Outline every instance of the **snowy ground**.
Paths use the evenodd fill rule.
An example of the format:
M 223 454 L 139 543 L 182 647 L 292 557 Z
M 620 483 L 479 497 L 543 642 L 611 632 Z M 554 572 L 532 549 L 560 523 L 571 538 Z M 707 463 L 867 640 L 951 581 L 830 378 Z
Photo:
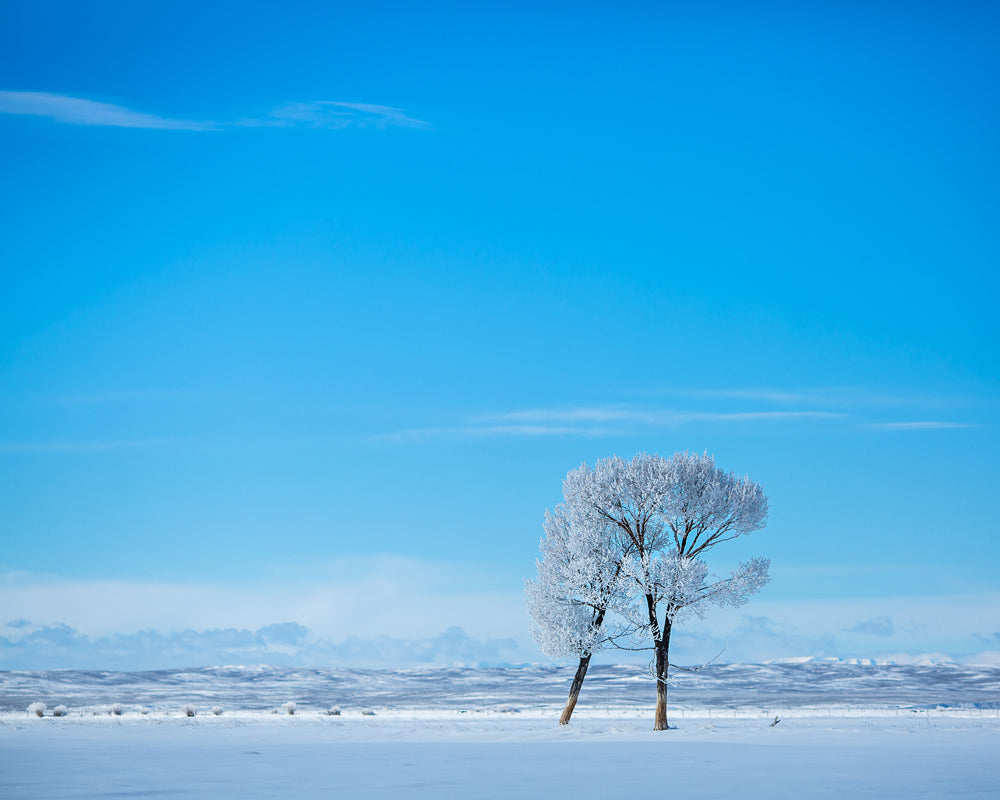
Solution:
M 221 718 L 146 718 L 6 719 L 0 729 L 0 796 L 9 798 L 150 797 L 223 797 L 474 798 L 649 797 L 655 792 L 686 798 L 716 797 L 775 798 L 798 797 L 935 798 L 958 795 L 969 798 L 997 798 L 1000 781 L 1000 723 L 994 718 L 931 716 L 926 712 L 904 717 L 792 718 L 770 728 L 766 720 L 685 718 L 674 731 L 652 733 L 647 720 L 582 718 L 562 730 L 550 719 L 483 718 L 476 720 L 292 717 Z
M 679 797 L 927 797 L 1000 797 L 1000 701 L 997 669 L 935 667 L 926 672 L 826 664 L 820 669 L 763 667 L 728 667 L 673 688 L 672 731 L 651 732 L 650 686 L 634 668 L 605 667 L 585 689 L 572 725 L 561 729 L 555 722 L 569 679 L 566 670 L 445 670 L 414 673 L 252 668 L 132 674 L 0 673 L 0 798 L 138 797 L 561 798 L 648 796 L 652 791 Z M 69 705 L 68 716 L 39 718 L 25 712 L 29 700 Z M 289 699 L 299 702 L 295 715 L 270 713 Z M 121 716 L 106 713 L 109 700 L 123 702 Z M 344 708 L 340 717 L 322 713 L 334 702 Z M 182 700 L 196 708 L 195 718 L 181 714 Z M 213 704 L 225 708 L 219 717 L 208 712 Z

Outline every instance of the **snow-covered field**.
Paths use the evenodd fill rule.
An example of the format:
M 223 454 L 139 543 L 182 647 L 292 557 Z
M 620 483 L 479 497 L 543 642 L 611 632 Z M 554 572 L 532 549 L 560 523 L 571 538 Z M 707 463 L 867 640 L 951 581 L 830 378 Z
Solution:
M 644 668 L 595 666 L 570 727 L 555 724 L 572 674 L 570 669 L 459 669 L 416 671 L 311 670 L 280 667 L 234 667 L 143 673 L 70 672 L 0 672 L 0 797 L 323 797 L 380 798 L 623 797 L 656 792 L 682 797 L 896 797 L 1000 797 L 1000 668 L 951 666 L 903 667 L 816 663 L 719 666 L 680 676 L 671 691 L 671 732 L 651 732 L 652 685 Z M 67 706 L 66 717 L 27 714 L 31 702 Z M 286 702 L 296 702 L 294 715 L 283 709 Z M 121 715 L 107 712 L 119 703 Z

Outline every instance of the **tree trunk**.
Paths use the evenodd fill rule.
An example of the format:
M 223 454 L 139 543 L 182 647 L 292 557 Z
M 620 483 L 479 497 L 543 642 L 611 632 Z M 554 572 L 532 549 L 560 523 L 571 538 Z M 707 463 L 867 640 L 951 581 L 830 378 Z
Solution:
M 581 657 L 575 677 L 571 687 L 568 699 L 565 707 L 560 718 L 559 725 L 568 725 L 578 699 L 589 665 L 591 655 Z
M 669 661 L 668 659 L 671 628 L 671 621 L 666 618 L 661 639 L 655 642 L 656 694 L 656 707 L 654 721 L 654 731 L 669 730 L 667 715 L 667 701 Z

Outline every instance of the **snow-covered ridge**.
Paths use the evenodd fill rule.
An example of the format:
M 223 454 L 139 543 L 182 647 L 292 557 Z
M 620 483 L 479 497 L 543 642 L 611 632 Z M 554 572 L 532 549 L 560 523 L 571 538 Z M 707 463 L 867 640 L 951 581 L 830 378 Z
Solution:
M 324 714 L 336 706 L 347 717 L 371 710 L 380 715 L 427 713 L 445 714 L 492 713 L 545 714 L 562 708 L 573 672 L 571 667 L 469 668 L 407 670 L 378 670 L 282 667 L 257 665 L 135 672 L 61 670 L 41 672 L 0 672 L 0 712 L 23 714 L 31 703 L 40 702 L 50 709 L 62 704 L 73 714 L 105 713 L 117 703 L 125 714 L 176 714 L 189 705 L 199 717 L 210 716 L 213 707 L 225 714 L 280 711 L 291 701 L 298 716 Z M 921 665 L 881 665 L 818 660 L 798 663 L 778 662 L 754 665 L 710 665 L 697 672 L 676 674 L 669 692 L 670 707 L 678 712 L 736 713 L 749 709 L 827 713 L 834 709 L 922 709 L 931 708 L 1000 709 L 1000 667 L 947 664 Z M 591 668 L 580 698 L 580 713 L 626 714 L 650 712 L 654 699 L 654 685 L 647 668 L 633 665 L 597 666 Z
M 942 653 L 929 653 L 917 655 L 905 654 L 898 654 L 891 657 L 871 658 L 847 658 L 810 656 L 777 658 L 763 662 L 765 664 L 797 664 L 814 663 L 880 666 L 909 665 L 914 666 L 937 666 L 962 665 L 971 666 L 1000 667 L 1000 651 L 986 651 L 958 661 Z

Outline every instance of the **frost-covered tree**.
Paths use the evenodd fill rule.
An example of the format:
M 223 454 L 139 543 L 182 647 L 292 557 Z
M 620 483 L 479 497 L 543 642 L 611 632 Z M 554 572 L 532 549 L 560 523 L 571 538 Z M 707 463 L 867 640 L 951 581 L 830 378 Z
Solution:
M 546 511 L 537 580 L 525 582 L 526 598 L 533 635 L 545 654 L 555 658 L 578 658 L 578 667 L 559 723 L 568 724 L 574 709 L 593 654 L 604 648 L 616 632 L 605 629 L 608 612 L 619 600 L 623 562 L 620 550 L 616 549 L 617 531 L 590 508 L 573 503 L 572 485 L 575 471 L 570 473 L 564 484 L 566 503 L 557 506 L 554 512 Z
M 692 617 L 703 618 L 709 607 L 716 606 L 738 606 L 744 603 L 768 581 L 769 560 L 757 557 L 739 566 L 727 579 L 710 578 L 708 565 L 699 557 L 682 555 L 675 550 L 643 559 L 631 559 L 624 570 L 637 587 L 636 602 L 628 613 L 636 634 L 648 636 L 652 640 L 657 696 L 653 730 L 667 730 L 667 694 L 669 671 L 669 649 L 671 634 L 675 625 Z
M 655 455 L 638 454 L 631 462 L 608 458 L 609 470 L 623 477 L 609 482 L 610 494 L 595 498 L 600 514 L 620 526 L 635 544 L 635 553 L 626 564 L 638 595 L 630 617 L 638 632 L 648 635 L 652 642 L 657 693 L 654 730 L 667 730 L 667 696 L 670 638 L 674 624 L 689 615 L 703 616 L 709 606 L 741 605 L 768 582 L 769 560 L 757 557 L 739 566 L 727 579 L 711 579 L 701 555 L 712 547 L 765 527 L 768 513 L 768 500 L 759 484 L 718 467 L 712 456 L 683 452 L 666 459 Z
M 768 581 L 768 560 L 759 558 L 743 564 L 726 579 L 711 578 L 701 554 L 714 546 L 765 526 L 769 504 L 760 486 L 746 478 L 722 471 L 710 456 L 682 453 L 666 458 L 641 453 L 628 462 L 616 456 L 571 470 L 564 483 L 564 504 L 571 523 L 560 528 L 557 535 L 574 543 L 579 535 L 599 548 L 602 586 L 610 587 L 600 614 L 596 614 L 599 604 L 582 599 L 566 600 L 585 583 L 589 561 L 580 561 L 580 568 L 568 567 L 572 582 L 547 581 L 542 571 L 575 562 L 561 544 L 549 568 L 547 525 L 537 589 L 529 590 L 529 608 L 534 604 L 533 621 L 568 646 L 561 651 L 539 639 L 548 655 L 579 655 L 584 670 L 578 670 L 573 689 L 578 695 L 590 656 L 597 644 L 613 643 L 629 631 L 635 638 L 651 638 L 657 694 L 654 730 L 667 730 L 667 688 L 670 638 L 673 626 L 687 615 L 701 616 L 711 605 L 740 605 Z M 609 612 L 620 621 L 611 635 L 600 627 L 608 625 Z M 573 634 L 586 646 L 572 650 Z M 568 584 L 573 591 L 541 588 Z M 606 580 L 613 574 L 613 585 Z

